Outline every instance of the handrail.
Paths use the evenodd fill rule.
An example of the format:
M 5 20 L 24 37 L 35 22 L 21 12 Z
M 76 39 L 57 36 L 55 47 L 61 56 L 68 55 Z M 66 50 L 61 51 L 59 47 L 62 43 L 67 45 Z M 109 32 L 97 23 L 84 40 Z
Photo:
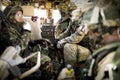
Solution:
M 25 58 L 24 57 L 24 61 L 25 61 L 31 58 L 37 54 L 38 54 L 37 59 L 37 64 L 33 67 L 27 71 L 23 73 L 19 76 L 17 76 L 19 77 L 12 80 L 17 80 L 19 79 L 17 78 L 22 79 L 29 75 L 33 73 L 39 69 L 41 64 L 41 58 L 40 60 L 41 56 L 41 53 L 40 52 L 36 52 L 36 53 L 29 56 Z

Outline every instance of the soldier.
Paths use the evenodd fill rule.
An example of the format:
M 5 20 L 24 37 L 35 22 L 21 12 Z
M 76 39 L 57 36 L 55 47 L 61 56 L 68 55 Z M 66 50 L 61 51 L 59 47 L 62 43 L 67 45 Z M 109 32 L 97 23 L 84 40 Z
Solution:
M 3 44 L 1 45 L 3 49 L 4 48 L 3 50 L 3 52 L 5 48 L 9 46 L 14 46 L 14 47 L 18 46 L 20 47 L 22 51 L 19 53 L 24 57 L 25 57 L 27 56 L 22 55 L 27 53 L 28 54 L 33 51 L 33 52 L 39 50 L 38 47 L 34 47 L 31 45 L 29 44 L 34 44 L 35 46 L 34 42 L 35 43 L 34 41 L 30 41 L 31 39 L 31 26 L 28 22 L 23 20 L 23 9 L 19 6 L 14 5 L 10 5 L 6 7 L 4 11 L 5 16 L 6 14 L 6 19 L 8 20 L 9 26 L 7 23 L 3 25 L 2 26 L 3 29 L 0 30 L 2 30 L 1 33 L 2 35 L 0 36 L 1 38 L 0 44 Z M 45 69 L 42 71 L 46 71 L 45 73 L 49 75 L 49 74 L 51 75 L 50 71 L 51 71 L 49 67 L 51 67 L 52 66 L 51 61 L 52 60 L 48 57 L 49 56 L 41 52 L 42 53 L 41 56 L 41 63 L 43 67 L 42 69 Z M 36 57 L 30 60 L 31 64 L 32 62 L 36 63 L 35 59 Z M 26 49 L 30 49 L 28 47 L 28 43 L 30 47 L 31 46 L 32 49 L 31 49 L 27 52 L 26 53 Z M 3 47 L 4 45 L 5 47 Z M 29 64 L 29 61 L 28 62 Z
M 77 61 L 80 62 L 85 61 L 90 54 L 90 50 L 84 46 L 80 42 L 84 40 L 85 40 L 86 36 L 87 35 L 89 30 L 88 31 L 88 27 L 89 23 L 88 25 L 87 20 L 83 20 L 83 15 L 87 13 L 86 12 L 90 10 L 94 6 L 92 2 L 90 2 L 87 0 L 85 1 L 80 1 L 82 2 L 82 6 L 72 12 L 72 23 L 68 26 L 67 30 L 58 37 L 59 41 L 58 40 L 57 46 L 58 48 L 62 48 L 63 46 L 63 51 L 64 55 L 65 63 L 73 64 Z M 87 19 L 88 17 L 89 19 L 89 16 L 85 15 Z M 87 43 L 89 42 L 84 42 Z
M 29 23 L 25 21 L 24 23 L 23 18 L 23 11 L 21 7 L 19 6 L 12 5 L 8 5 L 3 12 L 4 13 L 3 15 L 1 11 L 2 16 L 1 14 L 2 17 L 1 20 L 2 21 L 4 22 L 1 22 L 1 26 L 0 37 L 0 45 L 1 45 L 0 49 L 1 55 L 5 49 L 10 46 L 16 47 L 17 48 L 21 48 L 22 50 L 23 51 L 26 47 L 27 43 L 28 44 L 30 37 L 30 33 L 31 27 Z M 2 57 L 1 60 L 1 64 L 0 62 L 1 68 L 3 71 L 2 73 L 1 71 L 0 78 L 2 80 L 1 78 L 4 76 L 4 80 L 7 76 L 8 78 L 9 73 L 8 69 L 8 65 L 10 65 L 8 61 L 8 63 L 6 63 L 6 60 L 2 60 Z M 16 73 L 16 74 L 20 74 L 18 73 L 20 72 Z M 6 72 L 7 70 L 7 74 Z M 6 69 L 3 69 L 4 68 Z
M 15 46 L 19 45 L 23 51 L 25 49 L 30 39 L 31 26 L 28 22 L 23 20 L 23 11 L 21 7 L 20 6 L 8 5 L 3 12 L 4 12 L 4 13 L 6 17 L 7 21 L 2 23 L 1 36 L 1 42 L 0 44 L 2 45 L 2 49 L 3 51 L 6 47 L 11 46 Z

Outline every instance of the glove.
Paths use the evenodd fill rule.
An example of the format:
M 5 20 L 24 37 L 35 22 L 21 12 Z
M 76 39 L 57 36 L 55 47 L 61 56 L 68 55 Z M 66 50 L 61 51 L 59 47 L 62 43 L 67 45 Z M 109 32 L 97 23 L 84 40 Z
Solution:
M 63 40 L 59 40 L 61 41 L 58 41 L 57 46 L 57 48 L 62 48 L 66 43 L 67 42 Z
M 16 49 L 19 54 L 21 50 L 21 47 L 18 45 L 16 45 L 15 48 Z
M 62 42 L 60 41 L 58 41 L 57 46 L 57 48 L 62 48 Z

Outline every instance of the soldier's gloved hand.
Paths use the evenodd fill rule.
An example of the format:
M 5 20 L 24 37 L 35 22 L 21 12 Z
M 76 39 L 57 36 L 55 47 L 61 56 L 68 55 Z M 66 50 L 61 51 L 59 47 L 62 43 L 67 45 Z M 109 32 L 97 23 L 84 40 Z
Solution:
M 57 47 L 57 48 L 61 48 L 62 47 L 62 43 L 59 41 L 58 40 Z
M 63 47 L 66 43 L 67 42 L 63 40 L 59 40 L 61 41 L 58 41 L 57 46 L 57 48 L 63 48 Z

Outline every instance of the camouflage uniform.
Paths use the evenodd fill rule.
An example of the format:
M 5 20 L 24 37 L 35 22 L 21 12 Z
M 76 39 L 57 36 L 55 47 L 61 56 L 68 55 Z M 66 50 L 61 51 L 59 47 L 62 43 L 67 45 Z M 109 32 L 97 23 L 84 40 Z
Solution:
M 76 16 L 73 16 L 72 19 L 73 22 L 71 22 L 67 29 L 64 33 L 60 34 L 61 35 L 57 38 L 61 40 L 59 41 L 58 42 L 57 47 L 59 48 L 64 46 L 63 53 L 64 51 L 64 55 L 65 63 L 69 63 L 72 64 L 76 62 L 78 56 L 79 61 L 85 61 L 90 54 L 90 50 L 87 48 L 81 45 L 82 44 L 78 45 L 78 43 L 79 43 L 85 38 L 88 32 L 87 24 L 86 24 L 82 21 L 80 20 L 82 19 L 79 19 L 80 14 L 80 10 L 76 9 L 78 10 L 76 10 L 72 13 L 74 14 L 74 12 L 76 13 L 77 17 L 79 20 L 76 19 Z M 76 54 L 78 53 L 79 55 Z
M 15 15 L 17 11 L 21 11 L 23 14 L 23 11 L 21 7 L 12 5 L 10 5 L 6 7 L 4 11 L 5 16 L 6 14 L 6 19 L 8 20 L 8 24 L 7 21 L 2 23 L 1 36 L 1 41 L 0 45 L 1 43 L 3 50 L 7 47 L 10 46 L 14 46 L 19 45 L 22 49 L 23 50 L 25 49 L 27 45 L 30 38 L 30 33 L 31 27 L 29 23 L 27 22 L 17 22 L 15 19 Z
M 60 22 L 60 23 L 57 27 L 56 25 L 55 33 L 55 37 L 59 36 L 59 34 L 60 34 L 66 30 L 69 24 L 70 19 L 69 18 L 65 20 Z
M 22 54 L 25 58 L 26 56 L 23 55 L 26 49 L 30 49 L 28 47 L 28 44 L 31 42 L 29 42 L 31 38 L 31 25 L 26 21 L 18 22 L 15 20 L 15 16 L 17 11 L 21 11 L 23 15 L 23 11 L 21 7 L 20 6 L 10 5 L 9 6 L 8 5 L 4 11 L 4 15 L 5 13 L 6 17 L 10 23 L 9 25 L 1 25 L 6 27 L 1 27 L 3 28 L 1 32 L 1 41 L 4 42 L 0 44 L 3 44 L 0 46 L 4 46 L 5 45 L 4 49 L 9 46 L 14 46 L 14 47 L 18 45 L 21 47 L 21 51 L 20 53 L 22 57 Z M 50 75 L 51 75 L 50 71 L 52 71 L 48 68 L 52 66 L 51 61 L 51 59 L 47 56 L 49 55 L 47 55 L 42 52 L 40 53 L 42 53 L 41 56 L 41 63 L 44 69 L 45 72 L 46 70 L 46 76 L 47 74 Z M 32 52 L 35 52 L 39 50 L 40 51 L 37 46 L 33 47 L 31 45 L 32 49 L 29 50 Z M 38 57 L 34 57 L 26 63 L 29 65 L 29 61 L 31 63 L 33 63 L 31 62 L 36 63 L 36 58 Z M 26 53 L 29 54 L 29 52 Z M 35 51 L 34 49 L 35 47 Z M 42 51 L 44 51 L 43 49 Z M 50 77 L 52 76 L 48 76 Z
M 0 38 L 0 46 L 1 44 L 0 48 L 1 48 L 0 50 L 1 54 L 3 53 L 3 55 L 8 53 L 6 52 L 6 50 L 4 54 L 3 51 L 8 47 L 11 46 L 16 47 L 20 46 L 22 51 L 26 48 L 27 45 L 30 38 L 30 31 L 31 27 L 29 23 L 25 22 L 18 22 L 17 20 L 19 16 L 21 19 L 23 12 L 23 11 L 21 7 L 12 5 L 10 5 L 6 7 L 4 11 L 4 14 L 6 15 L 2 15 L 4 20 L 1 20 L 4 22 L 1 22 Z M 13 67 L 12 65 L 3 58 L 3 61 L 1 57 L 0 63 L 1 61 L 0 66 L 1 64 L 0 68 L 3 70 L 0 70 L 4 72 L 0 72 L 3 74 L 0 74 L 0 80 L 4 80 L 11 74 L 10 71 L 9 69 L 8 71 L 8 65 L 11 65 L 10 68 Z M 16 71 L 16 74 L 15 75 L 20 73 Z M 18 15 L 17 12 L 20 12 Z M 10 51 L 8 54 L 10 53 L 10 55 L 11 55 Z M 13 51 L 12 54 L 14 54 Z M 4 77 L 4 79 L 1 78 Z
M 67 16 L 67 14 L 63 16 L 58 22 L 58 26 L 56 26 L 55 31 L 55 37 L 59 36 L 60 34 L 66 30 L 68 26 L 70 21 L 69 14 Z

